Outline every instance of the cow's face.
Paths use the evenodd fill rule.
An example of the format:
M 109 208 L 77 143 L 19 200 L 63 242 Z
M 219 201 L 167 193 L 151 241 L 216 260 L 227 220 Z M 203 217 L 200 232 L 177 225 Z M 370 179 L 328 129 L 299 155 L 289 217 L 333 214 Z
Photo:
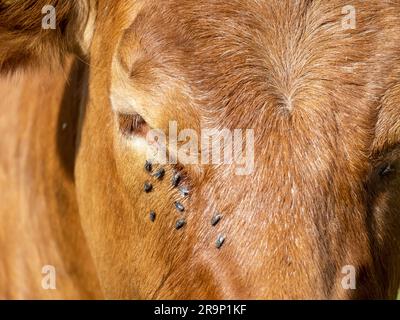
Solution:
M 351 30 L 342 29 L 342 9 L 348 1 L 311 2 L 307 1 L 218 1 L 172 0 L 168 1 L 120 1 L 111 6 L 108 1 L 98 1 L 94 35 L 91 44 L 88 106 L 81 111 L 81 128 L 76 168 L 76 185 L 82 223 L 106 296 L 132 298 L 337 298 L 394 297 L 399 284 L 400 212 L 399 140 L 400 136 L 400 28 L 399 5 L 357 1 L 357 27 Z M 205 129 L 226 129 L 231 133 L 241 128 L 246 162 L 213 164 L 200 162 L 189 164 L 171 160 L 145 167 L 156 142 L 146 139 L 155 128 L 169 136 L 171 123 L 176 123 L 178 132 L 188 128 L 200 138 Z M 218 223 L 210 222 L 218 212 L 222 217 Z M 163 177 L 154 176 L 162 168 L 166 171 Z M 145 191 L 145 182 L 152 183 L 152 190 Z M 255 135 L 253 139 L 245 135 L 246 128 Z M 174 151 L 167 140 L 167 155 Z M 180 181 L 172 183 L 175 174 L 180 174 Z M 239 175 L 237 167 L 250 169 Z

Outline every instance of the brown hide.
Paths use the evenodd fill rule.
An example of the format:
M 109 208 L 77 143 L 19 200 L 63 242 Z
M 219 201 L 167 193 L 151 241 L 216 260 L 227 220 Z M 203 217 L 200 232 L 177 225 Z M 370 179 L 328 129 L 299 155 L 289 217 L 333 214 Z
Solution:
M 1 122 L 1 186 L 2 194 L 0 247 L 6 259 L 1 262 L 0 286 L 8 289 L 3 297 L 124 298 L 128 299 L 239 298 L 332 298 L 394 298 L 399 287 L 400 211 L 399 141 L 400 137 L 400 1 L 353 1 L 358 14 L 356 29 L 344 30 L 341 23 L 347 1 L 220 0 L 114 1 L 79 1 L 70 6 L 57 1 L 63 22 L 51 37 L 35 32 L 37 15 L 29 15 L 27 10 L 11 11 L 6 5 L 0 13 L 0 37 L 7 46 L 0 47 L 0 66 L 3 71 L 15 70 L 19 60 L 25 65 L 57 61 L 66 51 L 80 56 L 70 72 L 57 68 L 50 73 L 38 71 L 2 81 Z M 144 130 L 125 136 L 119 120 L 139 114 L 145 123 L 142 129 L 158 128 L 167 132 L 170 121 L 177 121 L 179 128 L 192 128 L 198 133 L 204 128 L 253 129 L 255 134 L 255 168 L 250 176 L 236 176 L 233 165 L 165 165 L 166 177 L 161 181 L 152 180 L 144 169 L 147 148 L 139 143 Z M 58 289 L 52 293 L 40 289 L 41 267 L 45 264 L 55 265 L 58 272 Z M 357 290 L 346 290 L 341 286 L 342 267 L 353 264 L 357 273 Z M 190 197 L 182 198 L 169 181 L 178 168 L 190 190 Z M 178 231 L 173 226 L 182 215 L 174 208 L 174 201 L 182 201 L 187 225 Z M 44 46 L 21 46 L 19 40 L 33 29 L 36 41 Z M 217 227 L 211 227 L 210 219 L 218 211 L 224 215 Z M 88 4 L 94 2 L 96 10 L 95 25 L 90 27 L 91 16 Z M 214 243 L 220 233 L 226 236 L 225 244 L 218 250 Z M 145 180 L 153 181 L 154 190 L 147 194 L 142 190 Z M 22 26 L 14 24 L 16 16 L 32 20 Z M 158 215 L 152 223 L 148 215 L 153 209 Z M 86 12 L 86 19 L 76 19 L 78 12 Z

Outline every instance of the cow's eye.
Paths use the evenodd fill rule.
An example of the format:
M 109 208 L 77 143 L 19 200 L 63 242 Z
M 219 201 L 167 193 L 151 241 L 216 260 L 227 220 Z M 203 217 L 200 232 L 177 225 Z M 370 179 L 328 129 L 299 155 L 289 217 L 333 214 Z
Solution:
M 389 153 L 388 157 L 387 157 L 375 165 L 375 179 L 379 179 L 378 180 L 374 180 L 376 184 L 380 181 L 385 183 L 389 183 L 391 184 L 400 182 L 397 178 L 400 178 L 399 174 L 400 164 L 400 159 L 397 158 L 397 154 L 391 153 Z
M 389 163 L 385 163 L 379 167 L 378 172 L 380 177 L 383 178 L 388 178 L 396 173 L 396 168 L 395 163 L 393 163 L 387 162 Z
M 149 128 L 146 122 L 140 115 L 136 113 L 132 114 L 122 114 L 120 113 L 117 115 L 118 119 L 118 124 L 120 132 L 126 137 L 139 136 L 145 136 L 147 133 Z
M 379 180 L 388 182 L 391 181 L 397 181 L 400 177 L 399 173 L 400 173 L 400 146 L 396 146 L 388 148 L 388 150 L 381 151 L 373 156 L 375 159 L 373 162 L 374 173 L 375 179 L 379 179 Z

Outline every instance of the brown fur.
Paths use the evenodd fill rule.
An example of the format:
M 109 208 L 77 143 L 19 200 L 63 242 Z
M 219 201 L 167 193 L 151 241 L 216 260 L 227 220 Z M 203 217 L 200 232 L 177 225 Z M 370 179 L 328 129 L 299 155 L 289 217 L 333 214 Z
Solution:
M 12 70 L 16 68 L 14 67 L 27 65 L 34 66 L 46 64 L 59 61 L 64 56 L 66 52 L 71 51 L 82 53 L 82 47 L 80 41 L 84 38 L 85 26 L 89 18 L 89 14 L 94 1 L 78 0 L 71 1 L 55 0 L 49 1 L 45 0 L 35 1 L 0 1 L 0 2 L 0 12 L 1 17 L 0 24 L 0 69 L 5 70 Z M 41 28 L 43 18 L 42 9 L 46 5 L 53 5 L 56 9 L 57 18 L 55 30 L 45 30 Z
M 2 186 L 11 199 L 2 212 L 0 246 L 7 252 L 0 283 L 7 291 L 5 297 L 39 297 L 46 294 L 35 286 L 21 284 L 18 275 L 23 269 L 31 280 L 40 277 L 40 264 L 51 259 L 66 266 L 66 285 L 56 291 L 67 297 L 101 297 L 101 290 L 106 298 L 394 298 L 399 286 L 400 179 L 398 174 L 382 178 L 378 173 L 382 165 L 389 162 L 399 169 L 400 109 L 400 1 L 354 1 L 358 24 L 355 30 L 341 30 L 342 8 L 348 1 L 217 0 L 115 1 L 98 0 L 96 24 L 86 71 L 70 73 L 82 80 L 89 71 L 87 101 L 80 96 L 86 82 L 73 83 L 65 87 L 63 104 L 60 99 L 64 86 L 62 71 L 43 93 L 39 80 L 50 79 L 41 73 L 31 80 L 27 74 L 9 95 L 12 102 L 0 103 L 5 119 L 0 131 L 13 133 L 2 150 L 9 150 L 2 158 Z M 134 102 L 135 109 L 151 127 L 166 129 L 170 120 L 177 120 L 180 128 L 254 128 L 256 137 L 254 174 L 246 177 L 233 176 L 233 166 L 188 166 L 183 168 L 193 196 L 184 201 L 188 225 L 177 233 L 173 227 L 178 215 L 172 205 L 179 195 L 168 183 L 174 168 L 167 166 L 167 176 L 150 195 L 142 192 L 143 183 L 148 177 L 144 170 L 145 154 L 127 142 L 120 132 L 110 101 L 116 94 Z M 4 71 L 14 69 L 19 62 L 46 60 L 66 50 L 81 55 L 82 32 L 58 33 L 54 38 L 40 33 L 35 26 L 37 17 L 28 10 L 1 6 L 0 29 L 1 48 L 0 65 Z M 68 107 L 79 105 L 79 118 L 71 111 L 76 128 L 71 128 L 70 149 L 64 142 L 55 147 L 54 140 L 63 136 L 54 122 Z M 341 287 L 341 268 L 348 263 L 357 267 L 357 290 L 347 291 Z M 65 6 L 60 2 L 61 19 L 76 15 L 77 1 Z M 39 46 L 29 51 L 21 42 L 32 29 Z M 225 217 L 214 229 L 208 225 L 215 210 L 220 210 Z M 21 256 L 11 257 L 14 247 L 26 252 L 26 267 L 17 266 Z M 222 250 L 216 250 L 214 243 L 219 232 L 228 236 Z M 14 37 L 16 16 L 29 23 Z M 65 24 L 76 30 L 84 29 L 74 18 L 65 19 Z M 29 213 L 37 214 L 40 221 L 29 229 L 27 224 Z M 158 212 L 156 222 L 152 225 L 147 218 L 150 210 Z M 16 227 L 31 238 L 19 240 L 14 231 Z M 50 204 L 49 208 L 38 207 L 40 196 Z M 47 248 L 49 239 L 54 239 L 61 247 Z M 67 185 L 62 193 L 57 192 L 60 182 Z M 45 252 L 46 259 L 38 259 L 36 252 Z M 77 237 L 69 238 L 65 230 L 69 230 Z M 62 214 L 69 211 L 71 221 Z M 70 261 L 77 251 L 79 259 Z

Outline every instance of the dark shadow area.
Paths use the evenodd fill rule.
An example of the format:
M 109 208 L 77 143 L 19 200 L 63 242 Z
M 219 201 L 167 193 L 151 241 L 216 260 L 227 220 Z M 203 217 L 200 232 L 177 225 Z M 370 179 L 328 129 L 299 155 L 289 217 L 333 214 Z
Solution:
M 64 267 L 68 276 L 74 284 L 77 294 L 84 298 L 96 299 L 102 296 L 97 274 L 82 226 L 75 184 L 75 167 L 77 154 L 79 150 L 82 125 L 86 110 L 86 105 L 88 101 L 88 89 L 89 67 L 82 61 L 75 59 L 69 69 L 58 114 L 56 137 L 56 155 L 58 159 L 58 164 L 65 173 L 53 172 L 49 179 L 53 179 L 48 191 L 47 198 L 56 200 L 50 202 L 52 206 L 50 212 L 51 226 Z
M 88 96 L 88 78 L 89 74 L 88 67 L 85 63 L 77 59 L 75 59 L 70 69 L 65 87 L 59 112 L 57 128 L 57 149 L 60 161 L 68 176 L 72 180 L 74 180 L 74 171 L 76 154 L 79 149 L 81 122 L 84 118 Z

